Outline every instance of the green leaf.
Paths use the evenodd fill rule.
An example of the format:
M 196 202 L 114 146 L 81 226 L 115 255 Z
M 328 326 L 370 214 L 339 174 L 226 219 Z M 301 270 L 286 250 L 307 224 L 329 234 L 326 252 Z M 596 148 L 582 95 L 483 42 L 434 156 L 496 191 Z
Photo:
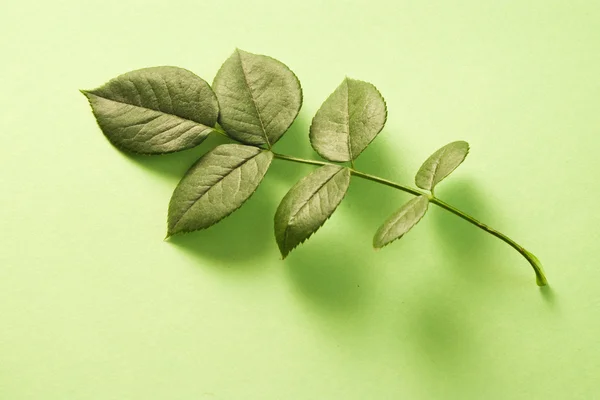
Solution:
M 217 147 L 202 157 L 189 169 L 176 188 L 170 201 L 168 215 L 168 236 L 182 232 L 188 232 L 206 228 L 216 223 L 230 214 L 241 206 L 255 191 L 262 180 L 273 159 L 273 153 L 254 147 L 235 144 L 225 144 Z
M 348 168 L 332 165 L 327 165 L 317 169 L 297 183 L 284 197 L 277 210 L 275 217 L 275 232 L 276 240 L 284 259 L 290 251 L 310 237 L 314 232 L 318 230 L 333 213 L 345 195 L 350 182 L 350 172 Z
M 298 79 L 288 67 L 279 61 L 267 56 L 253 54 L 238 49 L 228 58 L 217 73 L 213 83 L 213 87 L 218 99 L 221 108 L 219 118 L 219 123 L 230 136 L 240 142 L 253 145 L 273 145 L 288 129 L 298 114 L 302 103 L 302 90 Z
M 448 144 L 439 149 L 430 156 L 422 165 L 416 175 L 415 180 L 416 185 L 421 188 L 427 190 L 433 190 L 435 186 L 445 178 L 459 166 L 465 159 L 469 151 L 469 144 L 464 141 L 457 141 Z
M 374 248 L 381 248 L 395 240 L 400 238 L 419 222 L 426 212 L 428 208 L 429 201 L 427 196 L 422 195 L 412 199 L 404 205 L 395 213 L 379 228 L 374 237 L 373 244 Z
M 342 162 L 355 160 L 384 127 L 387 116 L 387 109 L 384 99 L 374 85 L 363 81 L 346 78 L 322 105 L 313 119 L 310 129 L 310 140 L 313 147 L 323 158 L 333 161 Z
M 124 151 L 145 154 L 161 154 L 174 152 L 194 147 L 202 142 L 216 125 L 218 114 L 218 105 L 216 97 L 208 83 L 191 72 L 177 67 L 155 67 L 137 70 L 123 74 L 96 89 L 82 92 L 88 99 L 100 128 L 112 144 Z

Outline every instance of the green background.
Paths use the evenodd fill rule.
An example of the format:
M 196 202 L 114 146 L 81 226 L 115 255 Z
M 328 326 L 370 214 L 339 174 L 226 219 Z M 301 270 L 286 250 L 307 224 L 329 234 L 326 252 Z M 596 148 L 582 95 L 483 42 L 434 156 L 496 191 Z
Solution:
M 127 399 L 591 399 L 600 397 L 600 216 L 597 202 L 600 195 L 600 4 L 596 1 L 292 1 L 51 1 L 7 1 L 0 12 L 0 136 L 0 400 Z M 298 119 L 276 148 L 280 152 L 313 158 L 306 133 L 315 110 L 346 75 L 375 83 L 387 100 L 389 115 L 386 128 L 356 163 L 360 169 L 408 184 L 426 156 L 448 141 L 469 140 L 472 151 L 464 164 L 439 187 L 438 195 L 519 241 L 542 259 L 552 290 L 540 291 L 528 263 L 505 244 L 436 207 L 406 238 L 376 253 L 371 248 L 372 235 L 380 223 L 410 196 L 354 178 L 349 194 L 326 226 L 282 263 L 272 234 L 272 219 L 279 199 L 310 167 L 276 161 L 256 194 L 242 209 L 213 228 L 164 243 L 167 204 L 178 179 L 198 156 L 219 141 L 214 138 L 192 151 L 154 158 L 125 156 L 105 141 L 80 90 L 92 88 L 123 72 L 147 66 L 172 65 L 188 68 L 209 81 L 235 47 L 280 58 L 301 78 L 305 101 Z

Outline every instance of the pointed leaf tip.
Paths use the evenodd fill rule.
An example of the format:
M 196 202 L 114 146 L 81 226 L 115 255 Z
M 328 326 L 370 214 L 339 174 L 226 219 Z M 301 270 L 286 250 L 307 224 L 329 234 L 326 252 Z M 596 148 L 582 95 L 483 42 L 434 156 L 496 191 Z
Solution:
M 465 159 L 469 152 L 469 144 L 465 141 L 455 141 L 444 146 L 432 154 L 423 164 L 420 168 L 415 177 L 415 182 L 417 186 L 423 189 L 432 191 L 435 187 L 438 184 L 457 168 Z
M 373 248 L 379 249 L 387 245 L 393 241 L 399 239 L 418 223 L 425 214 L 428 208 L 429 200 L 427 196 L 422 195 L 412 199 L 401 207 L 399 210 L 386 220 L 376 233 L 373 240 Z

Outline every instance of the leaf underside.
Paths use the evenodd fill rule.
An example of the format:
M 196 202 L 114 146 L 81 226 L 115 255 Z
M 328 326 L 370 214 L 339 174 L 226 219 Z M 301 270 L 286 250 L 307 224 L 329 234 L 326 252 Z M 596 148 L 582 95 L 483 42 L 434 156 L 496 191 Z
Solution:
M 444 146 L 432 154 L 422 165 L 416 175 L 415 180 L 416 185 L 421 188 L 427 190 L 433 190 L 435 186 L 439 183 L 457 168 L 464 160 L 468 154 L 469 150 L 469 144 L 464 141 L 455 141 Z
M 181 68 L 165 66 L 140 69 L 120 75 L 97 89 L 82 92 L 88 99 L 100 128 L 111 143 L 121 150 L 143 154 L 161 154 L 179 151 L 193 147 L 201 143 L 208 135 L 217 122 L 218 114 L 218 103 L 215 95 L 207 82 L 191 72 Z
M 168 235 L 184 232 L 188 232 L 206 228 L 216 223 L 230 214 L 237 209 L 254 193 L 267 171 L 273 158 L 273 153 L 255 147 L 236 144 L 225 144 L 217 147 L 202 157 L 189 169 L 176 188 L 170 201 L 168 215 Z
M 355 160 L 384 127 L 387 116 L 387 109 L 384 99 L 375 86 L 367 82 L 346 78 L 327 99 L 320 108 L 313 119 L 310 129 L 310 140 L 313 148 L 324 158 L 332 161 L 343 162 Z
M 325 223 L 339 205 L 346 193 L 350 182 L 350 172 L 348 168 L 332 165 L 327 165 L 317 169 L 297 183 L 284 197 L 277 210 L 275 217 L 275 234 L 277 243 L 284 258 L 297 246 L 307 239 Z
M 217 73 L 213 83 L 213 87 L 220 105 L 219 123 L 231 137 L 243 143 L 254 145 L 273 145 L 285 132 L 290 126 L 298 114 L 302 103 L 302 91 L 299 81 L 292 71 L 284 64 L 279 61 L 267 56 L 253 54 L 237 49 L 225 62 Z
M 374 248 L 381 248 L 395 240 L 400 238 L 419 222 L 426 212 L 428 208 L 429 201 L 427 196 L 422 195 L 412 199 L 401 207 L 398 211 L 385 221 L 383 225 L 379 228 L 374 237 L 373 244 Z

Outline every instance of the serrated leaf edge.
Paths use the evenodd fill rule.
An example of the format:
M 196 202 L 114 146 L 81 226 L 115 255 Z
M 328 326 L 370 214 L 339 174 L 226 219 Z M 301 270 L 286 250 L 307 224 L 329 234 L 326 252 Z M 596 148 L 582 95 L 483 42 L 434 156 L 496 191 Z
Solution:
M 300 80 L 293 70 L 286 64 L 275 58 L 267 55 L 249 52 L 236 47 L 234 53 L 238 54 L 242 68 L 242 72 L 244 76 L 244 80 L 250 94 L 259 119 L 261 123 L 261 129 L 263 132 L 263 138 L 265 142 L 260 144 L 254 143 L 250 144 L 237 139 L 232 139 L 237 141 L 246 145 L 255 146 L 266 144 L 269 148 L 271 147 L 284 136 L 298 116 L 303 105 L 304 99 L 303 89 Z M 242 61 L 240 56 L 240 52 L 267 58 L 277 62 L 285 66 L 297 82 L 300 93 L 300 104 L 296 113 L 288 126 L 284 130 L 282 134 L 272 143 L 270 142 L 264 129 L 264 126 L 262 122 L 262 118 L 257 108 L 252 91 L 249 86 L 247 81 L 247 77 L 242 65 Z M 218 96 L 215 94 L 219 110 L 217 122 L 228 136 L 231 137 L 225 128 L 220 124 L 221 120 L 221 107 Z M 219 69 L 224 65 L 227 60 L 225 60 Z M 214 84 L 214 78 L 213 80 L 213 86 Z
M 332 217 L 334 212 L 335 212 L 346 196 L 350 185 L 351 175 L 350 170 L 346 167 L 340 167 L 340 170 L 331 176 L 315 193 L 319 190 L 335 177 L 335 176 L 341 172 L 347 171 L 349 175 L 348 185 L 343 195 L 338 204 L 334 209 L 329 215 L 328 217 L 324 219 L 322 223 L 305 238 L 296 244 L 286 252 L 284 253 L 279 245 L 278 241 L 277 243 L 278 247 L 282 256 L 282 260 L 285 260 L 290 253 L 295 249 L 306 242 L 313 235 Z M 291 224 L 287 223 L 286 230 L 284 237 L 284 243 L 288 242 L 287 241 L 287 234 L 288 232 L 287 227 Z M 298 184 L 302 181 L 298 181 L 297 185 Z
M 217 117 L 217 122 L 220 114 L 220 107 L 218 99 L 211 86 L 208 82 L 193 72 L 184 68 L 171 66 L 157 66 L 138 69 L 121 74 L 114 78 L 110 79 L 103 84 L 93 89 L 80 89 L 79 92 L 83 94 L 87 99 L 95 119 L 96 123 L 108 141 L 116 148 L 123 152 L 128 153 L 149 156 L 170 154 L 190 149 L 199 146 L 215 129 L 215 127 L 211 127 L 187 118 L 157 110 L 145 107 L 141 107 L 136 105 L 104 97 L 94 93 L 104 87 L 110 82 L 130 73 L 148 69 L 161 68 L 174 68 L 186 71 L 205 82 L 215 98 L 218 110 Z M 98 115 L 93 107 L 90 96 L 94 96 L 106 100 L 145 110 L 149 110 L 176 117 L 194 124 L 205 128 L 201 133 L 201 139 L 196 143 L 176 150 L 161 152 L 141 152 L 125 147 L 114 141 L 106 133 L 100 124 L 98 119 Z
M 347 112 L 348 137 L 348 152 L 351 158 L 347 160 L 338 160 L 326 157 L 315 147 L 311 140 L 312 136 L 310 133 L 312 132 L 315 118 L 318 112 L 334 93 L 335 89 L 332 93 L 330 93 L 317 110 L 309 128 L 309 139 L 312 149 L 321 157 L 329 161 L 341 163 L 344 162 L 348 162 L 356 160 L 362 153 L 378 136 L 383 130 L 387 122 L 388 114 L 387 102 L 379 90 L 374 84 L 370 82 L 352 78 L 346 76 L 342 82 L 343 83 L 352 80 L 366 83 L 372 86 L 383 102 L 385 113 L 384 120 L 381 128 L 359 153 L 355 155 L 352 153 L 349 128 L 349 112 Z M 347 88 L 346 102 L 349 103 L 349 98 L 348 85 Z M 350 108 L 347 105 L 347 111 Z M 336 87 L 336 89 L 340 86 L 341 84 Z
M 425 215 L 428 210 L 429 204 L 430 203 L 429 198 L 425 195 L 422 195 L 410 200 L 402 206 L 396 212 L 403 208 L 411 202 L 415 202 L 412 204 L 417 204 L 417 200 L 424 199 L 426 200 L 426 205 L 425 209 L 422 214 L 412 225 L 405 233 L 393 239 L 386 243 L 381 246 L 377 246 L 376 243 L 377 238 L 383 235 L 379 235 L 381 230 L 388 222 L 395 213 L 386 220 L 380 227 L 375 234 L 373 240 L 373 247 L 377 250 L 382 248 L 401 238 L 405 235 L 417 225 L 422 219 Z M 385 233 L 389 232 L 390 227 Z
M 171 232 L 168 228 L 165 240 L 173 236 L 190 233 L 210 228 L 228 217 L 244 205 L 256 192 L 269 169 L 273 159 L 273 153 L 269 150 L 262 149 L 255 146 L 249 146 L 250 147 L 254 147 L 260 150 L 256 155 L 251 158 L 252 160 L 263 153 L 270 153 L 269 165 L 268 166 L 263 177 L 254 190 L 245 200 L 241 202 L 239 206 L 233 209 L 227 214 L 217 221 L 205 227 L 196 229 L 184 230 L 180 230 L 176 232 Z M 206 153 L 189 168 L 181 179 L 177 186 L 190 174 L 192 170 L 201 160 L 205 156 L 210 153 Z M 235 167 L 224 177 L 219 181 L 221 181 L 235 170 L 250 160 L 250 158 Z M 169 226 L 168 215 L 167 217 L 167 226 Z M 183 214 L 182 216 L 175 225 L 183 218 Z M 171 200 L 168 204 L 170 209 Z M 215 149 L 219 147 L 224 145 L 216 146 Z M 194 203 L 198 201 L 199 197 Z M 249 145 L 242 145 L 247 146 Z
M 430 155 L 423 163 L 415 175 L 415 185 L 420 188 L 426 190 L 433 192 L 434 188 L 453 172 L 462 164 L 468 155 L 470 151 L 470 144 L 463 140 L 458 140 L 449 143 L 443 146 Z M 437 172 L 439 168 L 440 161 L 446 151 L 447 147 L 455 143 L 459 143 L 459 142 L 467 144 L 467 149 L 462 160 L 450 171 L 438 182 L 434 186 L 433 182 Z M 434 154 L 440 150 L 444 150 L 438 158 L 434 165 L 435 165 L 435 169 L 431 175 L 431 180 L 429 183 L 428 187 L 421 186 L 417 181 L 417 177 L 425 165 Z

